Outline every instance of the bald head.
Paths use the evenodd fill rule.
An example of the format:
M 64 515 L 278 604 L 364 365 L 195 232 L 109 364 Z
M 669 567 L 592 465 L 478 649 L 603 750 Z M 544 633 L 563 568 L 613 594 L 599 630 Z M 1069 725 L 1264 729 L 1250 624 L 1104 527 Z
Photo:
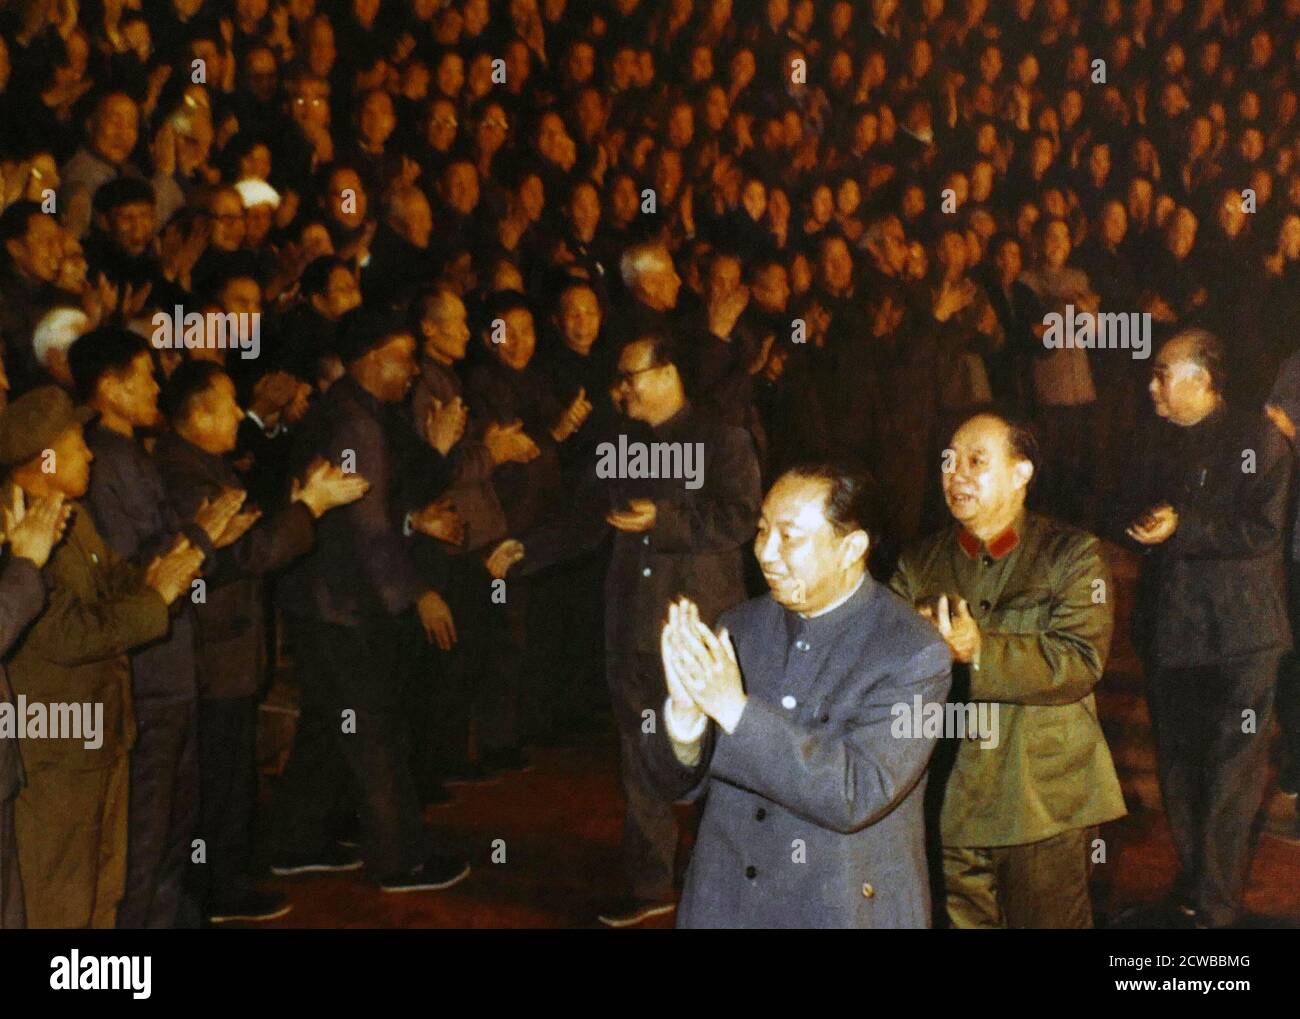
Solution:
M 1218 407 L 1222 400 L 1221 393 L 1223 366 L 1222 346 L 1215 335 L 1203 329 L 1190 329 L 1177 334 L 1164 343 L 1155 357 L 1149 391 L 1156 414 L 1176 425 L 1189 426 L 1197 423 Z

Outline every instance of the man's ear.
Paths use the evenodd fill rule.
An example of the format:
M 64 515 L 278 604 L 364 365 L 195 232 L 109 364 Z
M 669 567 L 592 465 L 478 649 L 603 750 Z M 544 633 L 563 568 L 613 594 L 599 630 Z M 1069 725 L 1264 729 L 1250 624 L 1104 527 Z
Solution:
M 858 528 L 841 539 L 841 545 L 842 565 L 846 568 L 866 559 L 870 550 L 871 543 L 868 533 Z
M 18 261 L 23 245 L 22 238 L 12 238 L 5 241 L 5 250 L 11 261 Z
M 1034 473 L 1034 465 L 1028 460 L 1019 460 L 1013 469 L 1014 475 L 1020 486 L 1027 489 L 1030 481 Z

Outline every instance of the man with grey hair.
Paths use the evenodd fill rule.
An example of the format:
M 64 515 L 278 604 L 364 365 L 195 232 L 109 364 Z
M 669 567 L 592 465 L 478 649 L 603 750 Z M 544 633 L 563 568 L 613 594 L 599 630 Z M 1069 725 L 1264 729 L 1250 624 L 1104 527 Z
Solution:
M 615 332 L 615 349 L 621 349 L 629 340 L 654 332 L 679 338 L 681 330 L 678 313 L 678 297 L 682 282 L 669 249 L 660 242 L 648 241 L 627 247 L 620 260 L 620 273 L 625 293 L 629 299 L 621 315 L 611 317 L 610 325 Z
M 73 381 L 68 362 L 68 350 L 79 337 L 90 329 L 90 321 L 85 312 L 78 308 L 64 306 L 51 309 L 38 321 L 33 337 L 33 352 L 38 365 L 55 382 L 66 390 L 72 391 Z
M 1262 413 L 1229 409 L 1223 397 L 1223 349 L 1215 335 L 1193 328 L 1170 337 L 1155 356 L 1149 391 L 1160 423 L 1139 433 L 1131 486 L 1120 505 L 1119 525 L 1145 556 L 1133 621 L 1133 636 L 1144 661 L 1162 796 L 1182 871 L 1174 886 L 1173 921 L 1203 927 L 1226 926 L 1239 919 L 1250 860 L 1250 831 L 1267 783 L 1267 753 L 1278 661 L 1290 647 L 1283 554 L 1293 460 L 1284 435 Z

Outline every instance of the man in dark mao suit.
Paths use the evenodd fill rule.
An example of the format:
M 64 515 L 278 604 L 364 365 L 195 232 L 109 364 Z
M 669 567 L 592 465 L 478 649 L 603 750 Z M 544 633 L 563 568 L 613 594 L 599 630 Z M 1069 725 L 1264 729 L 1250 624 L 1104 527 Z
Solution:
M 661 645 L 670 696 L 664 705 L 664 724 L 643 746 L 652 773 L 665 796 L 708 796 L 677 919 L 680 927 L 926 927 L 930 918 L 923 798 L 934 738 L 895 734 L 898 705 L 943 704 L 950 684 L 950 654 L 932 627 L 867 573 L 869 485 L 863 476 L 839 468 L 819 466 L 791 470 L 777 480 L 764 502 L 754 549 L 771 592 L 723 613 L 717 635 L 701 623 L 694 603 L 684 600 L 672 607 Z
M 638 747 L 649 717 L 661 707 L 666 692 L 658 655 L 660 626 L 674 597 L 685 594 L 697 600 L 706 621 L 744 599 L 742 550 L 752 533 L 761 495 L 758 460 L 748 433 L 698 414 L 686 398 L 670 341 L 660 333 L 635 338 L 620 353 L 614 391 L 634 435 L 617 438 L 699 453 L 689 478 L 644 477 L 630 468 L 610 476 L 601 469 L 600 448 L 613 451 L 615 444 L 597 446 L 598 462 L 578 492 L 571 515 L 523 535 L 525 574 L 596 548 L 614 530 L 609 570 L 605 582 L 607 679 L 620 737 L 622 781 L 627 804 L 623 844 L 628 897 L 602 908 L 598 918 L 609 927 L 629 926 L 673 910 L 673 866 L 678 833 L 670 802 L 656 795 L 645 776 Z

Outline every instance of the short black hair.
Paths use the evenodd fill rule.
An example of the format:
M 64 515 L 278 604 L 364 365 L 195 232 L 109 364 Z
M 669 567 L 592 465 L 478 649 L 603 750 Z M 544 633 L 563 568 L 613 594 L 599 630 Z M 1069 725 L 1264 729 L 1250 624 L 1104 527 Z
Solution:
M 1008 450 L 1019 460 L 1027 461 L 1035 471 L 1030 480 L 1030 486 L 1037 477 L 1041 458 L 1040 446 L 1036 435 L 1031 425 L 1027 422 L 1017 418 L 994 414 L 998 418 L 1006 425 Z
M 156 201 L 154 188 L 148 181 L 128 176 L 113 178 L 96 189 L 92 202 L 93 212 L 105 214 L 119 207 L 132 204 L 148 204 L 153 207 Z
M 13 203 L 0 214 L 0 244 L 26 236 L 33 216 L 45 214 L 40 204 L 29 200 L 20 200 Z
M 77 339 L 68 350 L 68 363 L 78 400 L 84 403 L 91 399 L 100 380 L 106 375 L 123 373 L 140 354 L 150 355 L 150 349 L 145 339 L 135 332 L 120 327 L 107 326 L 94 329 Z
M 173 425 L 186 420 L 191 412 L 193 402 L 210 389 L 216 377 L 228 375 L 220 364 L 206 360 L 186 360 L 175 369 L 163 390 L 161 404 L 164 415 Z
M 516 290 L 503 290 L 492 294 L 484 303 L 477 331 L 484 334 L 491 330 L 493 322 L 497 319 L 504 319 L 506 315 L 512 312 L 522 310 L 532 315 L 533 310 L 525 295 Z
M 788 468 L 783 475 L 828 482 L 828 490 L 825 503 L 825 516 L 838 536 L 844 536 L 856 530 L 863 530 L 868 536 L 871 547 L 875 548 L 883 532 L 879 489 L 873 477 L 864 467 L 852 460 L 839 459 L 835 460 L 805 461 Z
M 330 278 L 337 269 L 342 268 L 351 271 L 351 265 L 347 260 L 335 255 L 322 255 L 313 260 L 304 270 L 300 279 L 300 294 L 307 298 L 324 294 L 328 289 Z

